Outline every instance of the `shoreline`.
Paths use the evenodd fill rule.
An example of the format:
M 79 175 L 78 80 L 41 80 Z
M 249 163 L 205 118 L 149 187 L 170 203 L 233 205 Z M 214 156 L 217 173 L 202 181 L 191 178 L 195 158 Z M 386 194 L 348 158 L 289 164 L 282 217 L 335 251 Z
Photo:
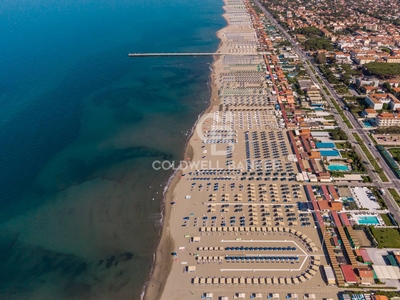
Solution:
M 150 273 L 149 278 L 144 285 L 141 297 L 142 300 L 153 300 L 160 299 L 172 267 L 173 262 L 171 258 L 171 253 L 174 249 L 174 241 L 170 235 L 170 224 L 171 210 L 172 206 L 167 204 L 173 202 L 175 189 L 178 183 L 182 173 L 182 170 L 177 170 L 171 177 L 167 185 L 165 195 L 162 202 L 161 208 L 161 212 L 163 216 L 162 228 L 160 238 L 154 256 L 153 264 Z M 187 160 L 188 157 L 190 161 L 193 159 L 194 153 L 191 143 L 192 138 L 199 120 L 203 116 L 211 111 L 214 105 L 214 101 L 218 96 L 218 87 L 215 81 L 215 65 L 218 59 L 218 56 L 213 56 L 213 61 L 211 65 L 211 70 L 209 78 L 210 97 L 208 106 L 204 111 L 200 113 L 198 118 L 192 128 L 191 133 L 188 137 L 183 153 L 184 153 L 183 159 Z M 216 35 L 220 40 L 218 47 L 216 51 L 217 52 L 221 49 L 223 42 L 219 33 L 229 25 L 227 23 L 225 26 L 217 31 Z M 226 12 L 223 12 L 222 16 L 227 22 Z M 223 7 L 226 5 L 223 1 Z

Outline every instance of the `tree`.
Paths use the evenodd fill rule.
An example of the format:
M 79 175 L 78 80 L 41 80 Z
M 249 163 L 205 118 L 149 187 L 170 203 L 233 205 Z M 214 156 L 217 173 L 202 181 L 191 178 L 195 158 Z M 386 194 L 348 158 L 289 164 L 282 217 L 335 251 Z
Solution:
M 322 53 L 319 53 L 316 57 L 316 61 L 318 64 L 322 64 L 325 65 L 326 63 L 326 58 L 325 54 L 321 52 Z
M 388 110 L 388 103 L 383 103 L 382 110 Z
M 388 92 L 392 92 L 392 88 L 389 82 L 384 82 L 383 84 L 383 88 Z

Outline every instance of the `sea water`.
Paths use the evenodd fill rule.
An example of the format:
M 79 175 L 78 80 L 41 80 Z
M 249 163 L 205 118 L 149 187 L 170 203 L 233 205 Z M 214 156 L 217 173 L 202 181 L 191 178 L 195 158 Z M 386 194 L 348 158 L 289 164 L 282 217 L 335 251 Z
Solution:
M 211 52 L 216 50 L 219 42 L 214 33 L 225 25 L 221 1 L 101 0 L 2 0 L 0 4 L 0 50 L 0 162 L 0 299 L 137 299 L 149 274 L 160 228 L 162 192 L 171 173 L 151 170 L 152 160 L 180 160 L 187 135 L 198 116 L 207 107 L 210 94 L 208 85 L 211 57 L 128 58 L 128 52 Z

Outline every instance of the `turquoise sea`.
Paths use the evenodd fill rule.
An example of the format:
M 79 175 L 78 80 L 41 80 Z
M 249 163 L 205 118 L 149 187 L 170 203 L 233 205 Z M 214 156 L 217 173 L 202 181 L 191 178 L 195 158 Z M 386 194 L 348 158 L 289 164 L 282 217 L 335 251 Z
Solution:
M 0 200 L 0 299 L 138 299 L 149 274 L 160 229 L 162 195 L 165 184 L 171 174 L 151 170 L 152 160 L 181 159 L 187 135 L 198 116 L 207 106 L 209 98 L 209 80 L 211 57 L 128 58 L 128 52 L 216 51 L 219 41 L 214 33 L 225 25 L 221 0 L 190 1 L 186 0 L 2 0 L 0 4 Z

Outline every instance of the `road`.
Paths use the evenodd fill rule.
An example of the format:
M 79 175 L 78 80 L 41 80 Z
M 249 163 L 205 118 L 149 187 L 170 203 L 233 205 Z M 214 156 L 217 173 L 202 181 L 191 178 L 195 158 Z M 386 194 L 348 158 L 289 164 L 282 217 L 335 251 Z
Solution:
M 345 115 L 349 120 L 354 129 L 349 129 L 338 112 L 335 111 L 335 119 L 337 120 L 339 127 L 343 129 L 349 137 L 349 141 L 354 145 L 357 153 L 363 160 L 367 166 L 368 174 L 378 188 L 383 188 L 387 194 L 383 197 L 388 208 L 388 209 L 393 215 L 398 224 L 400 224 L 400 211 L 396 202 L 387 190 L 388 187 L 395 188 L 398 192 L 400 189 L 400 182 L 386 163 L 383 158 L 377 150 L 369 136 L 350 112 L 344 110 Z M 344 107 L 345 105 L 342 100 L 322 74 L 312 59 L 302 51 L 298 44 L 293 38 L 273 17 L 261 4 L 258 0 L 253 0 L 269 20 L 284 36 L 292 45 L 292 48 L 299 57 L 314 83 L 321 87 L 320 91 L 324 96 L 331 107 L 334 107 L 330 98 L 332 98 L 338 103 L 340 107 Z M 389 183 L 383 183 L 373 167 L 370 163 L 366 155 L 356 141 L 352 133 L 356 131 L 374 158 L 378 158 L 376 161 L 378 166 L 383 169 L 384 172 L 390 181 Z M 323 83 L 323 85 L 320 84 L 315 74 L 318 74 Z M 331 94 L 327 94 L 323 88 L 325 86 Z

